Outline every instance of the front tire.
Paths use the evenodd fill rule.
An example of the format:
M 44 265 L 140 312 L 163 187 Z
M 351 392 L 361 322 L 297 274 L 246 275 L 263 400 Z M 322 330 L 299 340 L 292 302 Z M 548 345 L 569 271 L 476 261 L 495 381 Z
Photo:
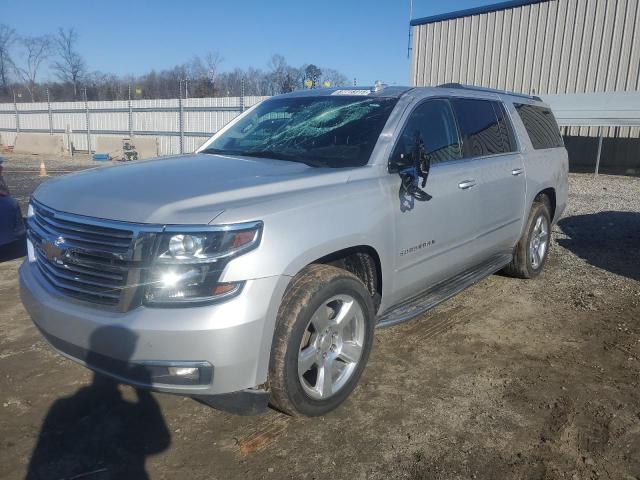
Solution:
M 538 198 L 533 203 L 531 210 L 528 217 L 526 227 L 523 235 L 515 248 L 513 260 L 504 270 L 508 275 L 519 278 L 530 279 L 539 275 L 543 269 L 548 257 L 551 237 L 551 224 L 548 203 Z
M 366 365 L 372 345 L 375 316 L 374 305 L 370 294 L 362 282 L 354 275 L 342 269 L 327 265 L 309 265 L 295 277 L 284 296 L 279 310 L 277 324 L 274 336 L 270 369 L 271 404 L 277 409 L 291 415 L 316 416 L 322 415 L 338 407 L 353 391 Z

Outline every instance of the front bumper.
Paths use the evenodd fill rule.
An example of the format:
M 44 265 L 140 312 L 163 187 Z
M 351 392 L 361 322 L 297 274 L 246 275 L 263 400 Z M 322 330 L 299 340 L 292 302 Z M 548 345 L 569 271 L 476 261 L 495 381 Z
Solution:
M 287 277 L 276 276 L 247 281 L 240 295 L 223 303 L 205 306 L 180 308 L 156 308 L 140 307 L 125 313 L 107 310 L 68 298 L 52 290 L 41 277 L 36 267 L 25 260 L 20 269 L 20 289 L 22 301 L 37 327 L 52 345 L 65 356 L 92 369 L 111 376 L 122 382 L 163 392 L 194 396 L 208 396 L 241 391 L 266 382 L 271 343 L 279 301 L 288 281 Z M 158 368 L 170 365 L 195 366 L 202 368 L 198 384 L 177 384 L 158 374 Z

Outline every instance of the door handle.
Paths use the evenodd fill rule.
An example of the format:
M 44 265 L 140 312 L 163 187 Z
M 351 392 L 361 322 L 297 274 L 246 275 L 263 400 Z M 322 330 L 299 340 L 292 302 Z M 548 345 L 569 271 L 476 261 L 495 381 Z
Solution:
M 468 180 L 465 180 L 461 182 L 458 184 L 458 188 L 465 190 L 471 188 L 476 185 L 476 181 L 472 179 Z
M 520 174 L 524 173 L 524 169 L 522 168 L 516 168 L 511 171 L 511 174 L 514 176 L 522 175 Z

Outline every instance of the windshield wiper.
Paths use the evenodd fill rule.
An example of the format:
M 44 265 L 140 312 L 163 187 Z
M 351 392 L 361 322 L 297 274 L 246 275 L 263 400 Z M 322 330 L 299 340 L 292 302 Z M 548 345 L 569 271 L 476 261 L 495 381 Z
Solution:
M 291 161 L 306 164 L 306 165 L 319 168 L 320 167 L 325 167 L 329 166 L 328 164 L 319 160 L 313 159 L 306 159 L 298 157 L 299 156 L 289 155 L 271 150 L 251 150 L 239 153 L 243 156 L 263 158 L 267 158 L 279 160 Z
M 232 150 L 228 150 L 213 148 L 207 148 L 198 153 L 211 154 L 216 154 L 231 155 L 240 156 L 244 155 L 244 152 L 241 152 Z
M 319 160 L 311 159 L 303 159 L 299 157 L 278 152 L 271 150 L 249 150 L 245 151 L 229 150 L 213 148 L 208 148 L 201 151 L 200 153 L 209 154 L 216 154 L 237 156 L 241 156 L 272 159 L 290 161 L 301 163 L 317 168 L 330 166 L 328 164 Z

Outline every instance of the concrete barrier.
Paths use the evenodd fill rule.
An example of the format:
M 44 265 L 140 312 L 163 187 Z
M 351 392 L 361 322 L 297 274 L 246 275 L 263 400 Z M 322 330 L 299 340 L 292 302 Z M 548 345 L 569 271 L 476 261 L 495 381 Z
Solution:
M 95 153 L 104 153 L 109 154 L 112 159 L 121 159 L 123 154 L 122 151 L 123 137 L 109 136 L 97 136 L 95 144 Z
M 110 155 L 112 159 L 123 159 L 123 154 L 122 146 L 123 144 L 123 139 L 129 137 L 113 136 L 96 136 L 96 153 L 106 153 Z M 139 159 L 150 158 L 158 156 L 158 138 L 153 136 L 138 136 L 131 138 L 130 143 L 134 145 Z
M 21 133 L 16 134 L 13 152 L 18 153 L 52 155 L 65 155 L 69 153 L 65 147 L 63 135 L 54 135 L 34 133 Z

